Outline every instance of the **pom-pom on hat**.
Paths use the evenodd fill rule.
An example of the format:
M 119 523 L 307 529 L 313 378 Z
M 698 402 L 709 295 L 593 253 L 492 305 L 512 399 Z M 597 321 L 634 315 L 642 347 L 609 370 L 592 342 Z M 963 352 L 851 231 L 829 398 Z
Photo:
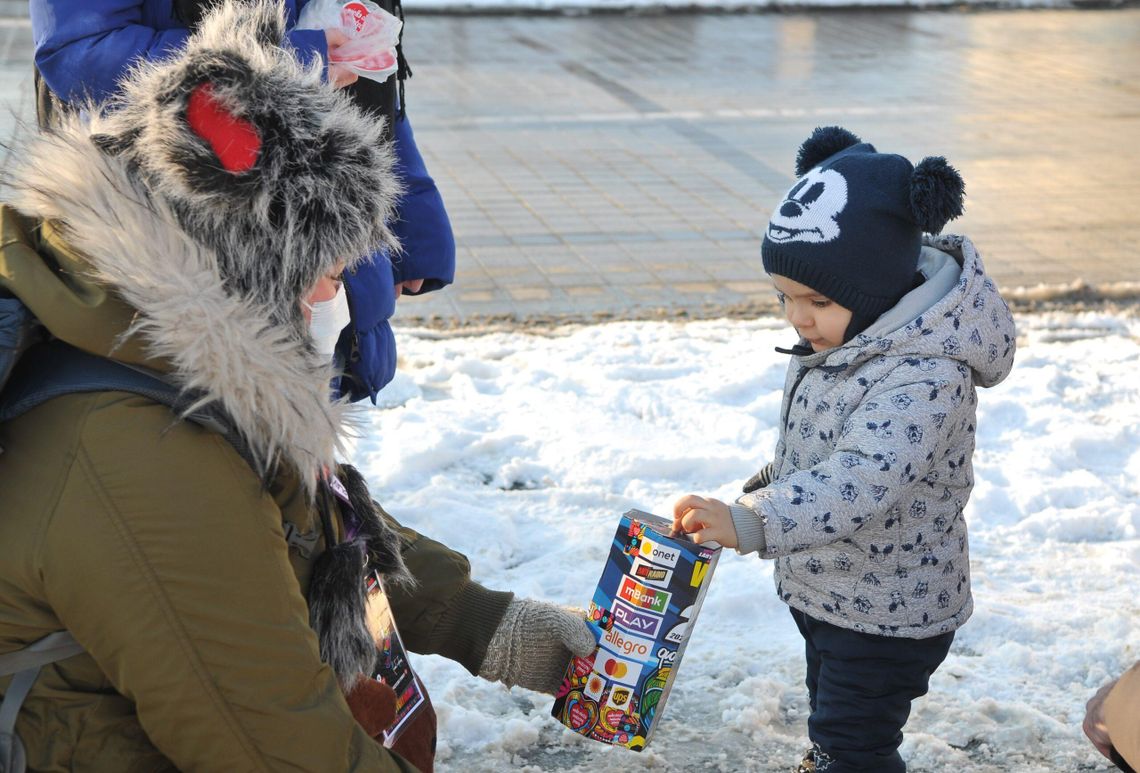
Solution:
M 941 157 L 927 157 L 914 166 L 901 155 L 881 153 L 842 127 L 818 127 L 799 150 L 796 162 L 797 180 L 770 219 L 762 245 L 763 266 L 768 273 L 781 275 L 812 288 L 865 319 L 874 319 L 895 305 L 913 286 L 923 232 L 938 233 L 948 221 L 963 214 L 964 184 L 958 172 Z

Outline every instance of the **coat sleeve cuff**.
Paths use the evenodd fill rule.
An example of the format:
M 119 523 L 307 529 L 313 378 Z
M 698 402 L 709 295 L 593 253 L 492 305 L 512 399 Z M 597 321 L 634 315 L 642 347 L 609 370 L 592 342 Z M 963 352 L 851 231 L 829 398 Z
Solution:
M 459 663 L 473 675 L 477 675 L 485 658 L 488 646 L 504 616 L 514 594 L 509 592 L 493 591 L 473 581 L 468 581 L 459 592 L 435 629 L 434 640 L 429 642 L 429 650 Z
M 764 529 L 764 521 L 760 515 L 748 507 L 738 504 L 729 505 L 733 523 L 737 536 L 737 551 L 742 555 L 755 552 L 762 553 L 766 547 L 766 541 Z

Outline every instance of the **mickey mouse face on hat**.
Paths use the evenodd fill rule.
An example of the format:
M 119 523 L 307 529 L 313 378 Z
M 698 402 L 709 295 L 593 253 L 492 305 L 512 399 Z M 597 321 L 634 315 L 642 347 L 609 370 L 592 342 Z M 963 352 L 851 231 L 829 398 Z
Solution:
M 767 232 L 767 238 L 776 243 L 799 242 L 822 243 L 829 242 L 839 237 L 840 229 L 836 219 L 847 204 L 847 181 L 839 172 L 832 169 L 822 170 L 817 167 L 806 174 L 791 188 L 777 211 L 770 219 Z

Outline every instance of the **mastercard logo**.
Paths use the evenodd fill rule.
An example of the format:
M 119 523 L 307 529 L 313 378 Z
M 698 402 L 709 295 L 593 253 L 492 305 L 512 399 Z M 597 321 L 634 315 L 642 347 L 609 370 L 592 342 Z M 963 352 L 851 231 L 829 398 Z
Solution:
M 625 677 L 628 672 L 628 667 L 623 663 L 608 659 L 604 665 L 604 670 L 607 675 L 617 679 Z

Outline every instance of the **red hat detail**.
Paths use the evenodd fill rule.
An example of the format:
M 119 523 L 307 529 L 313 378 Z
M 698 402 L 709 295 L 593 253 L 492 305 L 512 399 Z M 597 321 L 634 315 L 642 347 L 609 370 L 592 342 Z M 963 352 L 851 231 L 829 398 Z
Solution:
M 188 104 L 186 113 L 188 125 L 194 133 L 208 142 L 225 169 L 232 173 L 246 172 L 252 168 L 257 160 L 261 145 L 261 139 L 254 125 L 250 121 L 233 115 L 214 95 L 212 86 L 209 82 L 200 84 L 193 89 Z

